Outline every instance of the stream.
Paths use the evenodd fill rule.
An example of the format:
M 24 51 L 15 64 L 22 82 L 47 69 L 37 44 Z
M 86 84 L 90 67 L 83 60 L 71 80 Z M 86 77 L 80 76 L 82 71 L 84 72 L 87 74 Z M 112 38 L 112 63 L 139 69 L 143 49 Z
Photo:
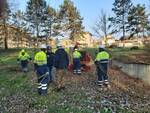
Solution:
M 117 61 L 114 61 L 112 62 L 114 66 L 115 65 L 122 68 L 120 69 L 125 73 L 133 77 L 142 79 L 143 81 L 149 84 L 150 84 L 150 65 L 138 64 L 128 64 Z

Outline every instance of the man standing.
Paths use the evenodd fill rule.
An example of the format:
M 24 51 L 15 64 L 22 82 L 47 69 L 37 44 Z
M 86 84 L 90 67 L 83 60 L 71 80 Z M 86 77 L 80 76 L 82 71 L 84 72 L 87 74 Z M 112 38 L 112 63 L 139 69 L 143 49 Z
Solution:
M 47 86 L 49 73 L 47 65 L 47 61 L 46 50 L 46 45 L 41 45 L 40 47 L 40 51 L 37 53 L 36 54 L 34 59 L 35 69 L 37 74 L 38 80 L 38 91 L 39 95 L 46 95 L 47 93 Z
M 81 53 L 77 50 L 79 49 L 75 48 L 73 54 L 73 73 L 76 74 L 81 74 L 81 63 L 80 65 Z
M 57 89 L 58 91 L 65 88 L 64 77 L 66 74 L 67 68 L 69 64 L 69 60 L 67 52 L 65 51 L 61 44 L 58 44 L 57 47 L 58 48 L 56 52 L 55 51 L 54 60 L 54 66 L 56 69 L 56 81 Z
M 102 85 L 109 86 L 108 77 L 107 72 L 109 59 L 110 57 L 109 53 L 105 51 L 104 46 L 103 45 L 99 47 L 99 52 L 96 56 L 95 62 L 97 69 L 98 78 L 97 85 L 102 86 Z
M 20 60 L 22 70 L 23 72 L 27 72 L 28 70 L 28 61 L 32 59 L 31 58 L 27 52 L 23 49 L 22 49 L 18 56 L 17 61 L 19 62 Z
M 46 52 L 47 56 L 47 64 L 49 71 L 49 83 L 52 82 L 53 78 L 52 74 L 52 70 L 54 62 L 54 52 L 53 54 L 51 46 L 47 46 L 47 54 Z

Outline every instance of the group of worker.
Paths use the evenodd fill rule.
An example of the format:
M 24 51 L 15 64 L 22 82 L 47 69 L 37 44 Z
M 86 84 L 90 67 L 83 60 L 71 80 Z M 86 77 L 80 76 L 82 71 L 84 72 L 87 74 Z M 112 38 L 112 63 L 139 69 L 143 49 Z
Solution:
M 43 44 L 43 45 L 40 46 L 40 51 L 37 52 L 34 57 L 34 69 L 37 75 L 38 81 L 38 94 L 41 95 L 46 95 L 47 93 L 47 87 L 49 83 L 54 82 L 56 85 L 56 90 L 59 91 L 65 89 L 65 82 L 64 78 L 67 73 L 67 71 L 69 64 L 69 59 L 68 54 L 60 43 L 59 45 L 58 43 L 56 52 L 54 53 L 52 52 L 52 48 L 51 46 L 47 46 Z M 95 64 L 97 68 L 97 79 L 96 84 L 99 86 L 108 86 L 109 82 L 108 83 L 108 78 L 107 71 L 109 59 L 109 53 L 105 51 L 104 46 L 100 46 L 99 49 L 99 51 L 96 56 L 95 63 Z M 81 74 L 81 65 L 80 61 L 82 56 L 77 47 L 76 46 L 73 50 L 73 73 L 79 75 Z M 16 60 L 20 61 L 23 73 L 28 71 L 28 64 L 29 60 L 32 60 L 28 53 L 23 49 L 19 54 L 18 59 Z M 54 75 L 53 77 L 52 70 L 56 70 L 56 74 L 54 78 Z

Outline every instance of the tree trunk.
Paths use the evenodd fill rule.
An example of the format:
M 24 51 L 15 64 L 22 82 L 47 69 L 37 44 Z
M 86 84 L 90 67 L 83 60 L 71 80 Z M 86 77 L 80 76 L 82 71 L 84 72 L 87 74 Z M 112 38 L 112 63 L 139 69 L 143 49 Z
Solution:
M 5 18 L 3 22 L 5 23 L 3 23 L 4 25 L 4 49 L 8 49 L 8 33 L 6 23 L 6 21 Z
M 38 25 L 36 26 L 36 31 L 37 33 L 36 33 L 36 47 L 38 47 L 39 46 L 38 39 L 39 38 L 39 28 L 38 28 Z M 38 23 L 37 23 L 38 24 Z
M 142 32 L 143 38 L 145 38 L 145 34 L 144 27 Z
M 123 40 L 125 37 L 125 13 L 123 13 L 122 17 L 123 16 L 122 20 L 123 22 Z M 125 6 L 123 4 L 123 12 L 126 12 L 125 11 Z

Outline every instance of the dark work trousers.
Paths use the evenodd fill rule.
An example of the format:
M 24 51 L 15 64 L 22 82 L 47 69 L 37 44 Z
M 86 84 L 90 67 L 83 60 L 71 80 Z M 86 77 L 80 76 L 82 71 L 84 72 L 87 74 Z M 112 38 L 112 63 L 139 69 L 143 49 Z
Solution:
M 73 61 L 73 68 L 74 74 L 81 74 L 81 69 L 80 58 L 74 58 Z
M 52 70 L 53 66 L 48 66 L 49 72 L 48 81 L 49 83 L 52 82 L 53 79 L 52 74 Z
M 105 82 L 107 85 L 108 81 L 108 74 L 107 76 L 108 63 L 99 63 L 99 66 L 97 66 L 98 78 L 98 84 L 101 85 Z
M 21 61 L 21 67 L 23 72 L 27 72 L 28 68 L 27 69 L 28 65 L 28 60 L 23 60 L 25 61 Z
M 40 95 L 44 95 L 47 94 L 47 87 L 49 72 L 48 74 L 49 71 L 47 65 L 43 65 L 41 66 L 37 66 L 37 70 L 38 84 L 38 92 Z

